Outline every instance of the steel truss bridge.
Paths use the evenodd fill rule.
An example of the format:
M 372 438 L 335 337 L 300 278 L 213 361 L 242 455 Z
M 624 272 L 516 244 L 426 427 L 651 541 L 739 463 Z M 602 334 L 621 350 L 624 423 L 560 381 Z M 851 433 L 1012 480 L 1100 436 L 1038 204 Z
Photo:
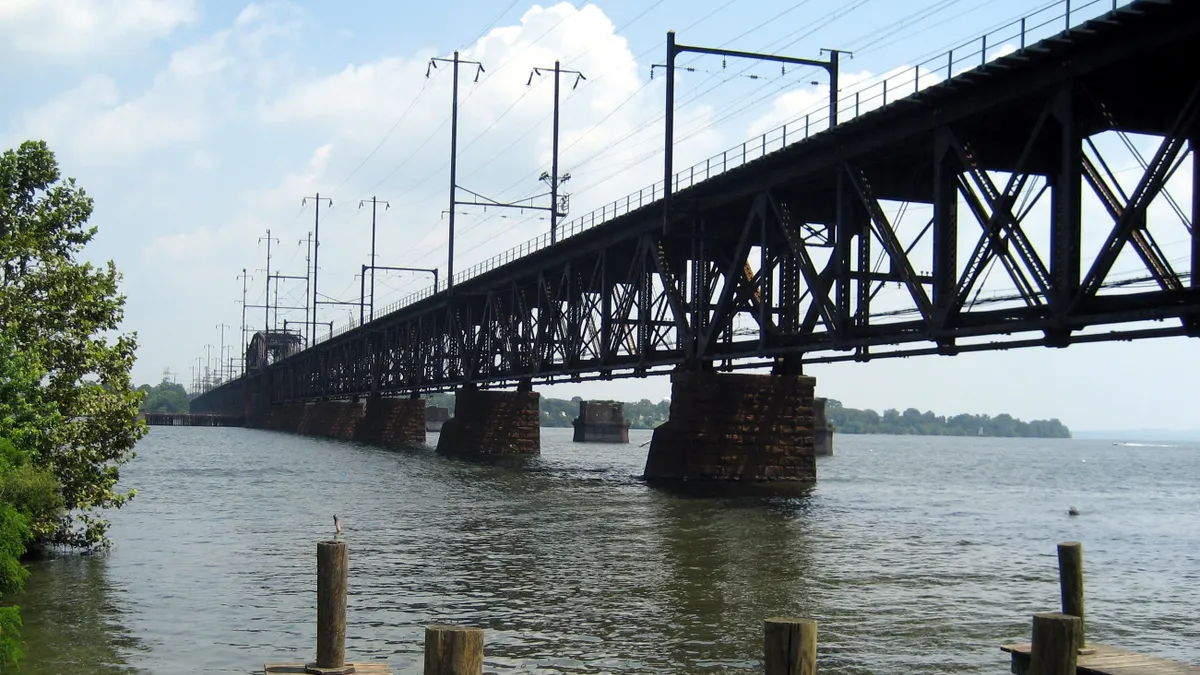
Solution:
M 267 367 L 273 401 L 441 391 L 468 383 L 489 386 L 646 375 L 683 365 L 723 368 L 811 363 L 1175 336 L 1200 336 L 1200 236 L 1192 227 L 1200 208 L 1200 123 L 1200 4 L 1189 0 L 1139 0 L 1025 45 L 1006 55 L 992 58 L 985 39 L 969 69 L 927 86 L 919 69 L 910 76 L 908 93 L 877 101 L 874 109 L 807 138 L 795 130 L 772 152 L 764 135 L 760 157 L 718 174 L 708 164 L 679 173 L 669 211 L 660 199 L 629 202 L 617 217 L 460 281 Z M 1165 251 L 1180 241 L 1186 253 L 1172 261 Z M 956 71 L 953 51 L 942 75 Z

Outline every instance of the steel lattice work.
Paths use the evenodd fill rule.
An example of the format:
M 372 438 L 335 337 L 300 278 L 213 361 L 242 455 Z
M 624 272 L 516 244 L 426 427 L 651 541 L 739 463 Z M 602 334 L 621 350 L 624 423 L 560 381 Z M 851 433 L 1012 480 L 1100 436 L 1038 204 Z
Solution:
M 467 382 L 496 386 L 518 382 L 639 376 L 682 364 L 731 368 L 772 363 L 792 368 L 805 363 L 1200 334 L 1200 235 L 1191 227 L 1200 208 L 1196 144 L 1200 137 L 1200 5 L 1165 1 L 1140 2 L 1002 58 L 680 192 L 666 217 L 658 202 L 633 212 L 322 343 L 269 368 L 273 400 L 292 400 L 448 389 Z M 1170 259 L 1181 240 L 1184 255 Z

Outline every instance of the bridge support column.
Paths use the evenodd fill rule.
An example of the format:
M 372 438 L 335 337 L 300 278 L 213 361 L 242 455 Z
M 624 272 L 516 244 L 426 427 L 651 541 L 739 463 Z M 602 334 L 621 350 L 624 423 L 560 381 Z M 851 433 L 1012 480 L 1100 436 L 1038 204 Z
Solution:
M 376 445 L 415 445 L 424 444 L 426 440 L 426 400 L 419 398 L 386 398 L 377 394 L 367 397 L 364 417 L 359 422 L 355 431 L 355 440 Z
M 573 442 L 596 442 L 629 443 L 628 431 L 630 425 L 623 415 L 623 403 L 614 401 L 579 401 L 579 417 L 573 420 L 574 432 Z
M 441 454 L 492 455 L 505 454 L 536 454 L 540 452 L 540 395 L 523 387 L 517 391 L 480 390 L 468 387 L 455 391 L 455 416 L 443 423 L 436 451 Z
M 814 397 L 812 406 L 813 416 L 813 432 L 814 456 L 830 456 L 834 454 L 833 445 L 834 430 L 829 426 L 826 415 L 826 399 Z
M 243 403 L 243 413 L 247 427 L 256 428 L 269 428 L 272 412 L 270 384 L 270 378 L 265 372 L 250 373 L 244 377 Z
M 672 394 L 669 420 L 655 429 L 646 464 L 645 479 L 780 481 L 814 481 L 816 476 L 813 439 L 813 395 L 816 379 L 797 374 L 779 375 L 735 374 L 681 370 L 672 373 Z

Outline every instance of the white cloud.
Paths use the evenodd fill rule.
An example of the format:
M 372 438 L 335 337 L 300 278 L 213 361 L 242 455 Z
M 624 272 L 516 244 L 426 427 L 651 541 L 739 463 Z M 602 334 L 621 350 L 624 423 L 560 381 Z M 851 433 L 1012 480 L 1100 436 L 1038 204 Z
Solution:
M 254 96 L 255 90 L 272 80 L 272 60 L 264 55 L 264 44 L 273 36 L 290 29 L 287 12 L 270 12 L 253 5 L 239 16 L 232 26 L 172 53 L 167 63 L 144 91 L 124 96 L 115 81 L 107 76 L 92 76 L 30 113 L 26 120 L 26 136 L 45 138 L 69 153 L 72 159 L 104 165 L 131 161 L 149 151 L 200 141 L 213 125 L 215 118 L 235 110 L 238 97 Z
M 280 204 L 295 204 L 299 199 L 297 195 L 312 194 L 325 176 L 332 148 L 327 145 L 316 149 L 303 170 L 285 175 L 276 187 L 263 191 L 249 191 L 240 198 L 241 207 L 231 221 L 216 227 L 202 225 L 185 232 L 179 232 L 155 237 L 144 247 L 143 252 L 147 259 L 171 266 L 176 272 L 180 272 L 178 265 L 195 266 L 195 273 L 202 274 L 225 251 L 240 249 L 264 231 L 278 214 Z
M 573 174 L 563 191 L 571 194 L 571 220 L 661 178 L 661 125 L 646 123 L 661 113 L 661 82 L 647 82 L 624 38 L 614 34 L 614 25 L 598 7 L 562 3 L 549 7 L 533 6 L 517 24 L 496 28 L 460 52 L 461 59 L 482 62 L 486 70 L 475 83 L 476 66 L 463 65 L 460 74 L 459 185 L 503 201 L 547 191 L 537 177 L 551 165 L 552 77 L 529 77 L 533 67 L 552 67 L 557 59 L 565 69 L 582 71 L 588 78 L 574 90 L 574 75 L 563 76 L 560 171 Z M 380 229 L 380 249 L 392 252 L 386 265 L 444 265 L 447 234 L 445 211 L 452 70 L 444 62 L 425 79 L 428 58 L 443 53 L 388 54 L 296 83 L 281 96 L 260 105 L 258 113 L 263 125 L 319 134 L 332 148 L 329 175 L 321 191 L 332 189 L 343 203 L 374 194 L 393 203 L 388 226 Z M 547 220 L 542 213 L 460 206 L 456 237 L 456 272 L 549 230 Z M 351 209 L 329 217 L 346 223 L 337 231 L 347 233 L 334 242 L 322 237 L 321 267 L 354 269 L 363 259 L 368 228 Z M 727 143 L 717 128 L 697 131 L 680 152 L 682 158 L 711 154 Z M 680 107 L 680 130 L 689 131 L 711 124 L 713 111 L 698 105 Z M 418 279 L 386 299 L 393 300 L 425 283 Z
M 0 6 L 0 43 L 7 43 L 11 49 L 45 57 L 74 58 L 102 55 L 109 51 L 125 49 L 134 44 L 164 37 L 180 26 L 194 21 L 197 14 L 194 0 L 5 0 Z

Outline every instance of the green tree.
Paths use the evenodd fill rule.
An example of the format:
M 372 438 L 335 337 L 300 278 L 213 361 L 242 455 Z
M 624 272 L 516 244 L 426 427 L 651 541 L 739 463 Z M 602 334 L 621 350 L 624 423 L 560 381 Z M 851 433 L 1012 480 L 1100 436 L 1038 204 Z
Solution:
M 108 523 L 97 516 L 97 509 L 122 506 L 134 493 L 118 493 L 119 465 L 133 457 L 133 446 L 146 430 L 136 419 L 141 395 L 131 387 L 129 373 L 134 361 L 135 334 L 117 334 L 126 298 L 117 291 L 120 277 L 111 261 L 103 269 L 76 259 L 97 230 L 86 225 L 94 204 L 72 179 L 62 179 L 55 156 L 42 141 L 29 141 L 0 155 L 0 324 L 10 328 L 17 347 L 47 373 L 39 385 L 43 399 L 54 405 L 58 415 L 33 448 L 32 463 L 55 473 L 65 510 L 38 540 L 80 547 L 103 546 Z
M 186 391 L 182 385 L 170 382 L 165 379 L 154 387 L 147 385 L 138 386 L 138 391 L 144 394 L 140 407 L 140 412 L 186 413 L 189 409 L 189 400 Z
M 32 361 L 18 351 L 8 329 L 0 333 L 0 598 L 20 588 L 28 573 L 20 561 L 29 543 L 46 527 L 52 526 L 63 514 L 63 502 L 58 481 L 50 471 L 33 463 L 34 451 L 43 441 L 46 430 L 59 422 L 60 417 L 53 403 L 45 399 L 39 383 L 45 375 Z M 3 606 L 0 612 L 0 665 L 13 665 L 20 655 L 20 625 L 19 607 Z
M 846 407 L 839 401 L 829 398 L 826 405 L 827 420 L 838 432 L 853 434 L 872 433 L 902 435 L 1007 436 L 1013 437 L 1070 438 L 1070 430 L 1057 419 L 1026 422 L 1014 418 L 1007 413 L 996 416 L 961 414 L 948 418 L 910 408 L 901 413 L 895 409 L 885 410 L 882 416 L 873 410 L 860 410 Z

